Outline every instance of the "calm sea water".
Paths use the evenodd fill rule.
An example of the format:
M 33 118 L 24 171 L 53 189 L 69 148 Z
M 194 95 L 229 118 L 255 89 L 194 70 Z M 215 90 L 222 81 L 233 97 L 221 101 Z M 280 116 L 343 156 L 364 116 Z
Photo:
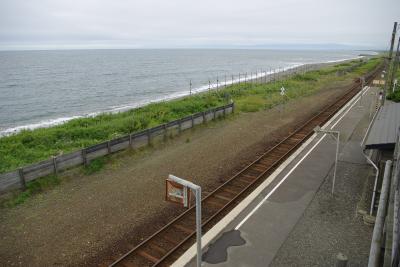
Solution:
M 326 62 L 358 57 L 359 51 L 289 51 L 267 50 L 76 50 L 60 51 L 8 51 L 0 52 L 0 135 L 26 128 L 43 127 L 59 123 L 79 116 L 91 116 L 98 113 L 123 110 L 150 102 L 189 94 L 189 84 L 192 79 L 193 90 L 203 90 L 208 88 L 208 80 L 216 84 L 217 76 L 220 82 L 225 83 L 225 74 L 230 81 L 233 73 L 237 80 L 238 73 L 253 72 L 285 67 L 291 67 L 307 63 Z

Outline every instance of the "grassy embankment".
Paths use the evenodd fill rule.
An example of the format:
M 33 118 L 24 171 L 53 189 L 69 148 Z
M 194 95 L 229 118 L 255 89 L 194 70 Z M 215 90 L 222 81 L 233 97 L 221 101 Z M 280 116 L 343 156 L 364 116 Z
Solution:
M 154 126 L 198 112 L 224 104 L 232 98 L 235 102 L 237 112 L 254 112 L 264 109 L 268 109 L 283 102 L 312 94 L 333 82 L 338 82 L 358 77 L 373 69 L 376 65 L 380 63 L 380 59 L 373 59 L 342 76 L 337 76 L 336 73 L 359 63 L 357 59 L 349 63 L 344 63 L 303 74 L 299 74 L 285 80 L 266 84 L 248 83 L 234 84 L 218 91 L 207 92 L 167 102 L 156 103 L 140 108 L 117 114 L 105 114 L 92 118 L 75 119 L 65 124 L 49 128 L 38 129 L 31 131 L 24 131 L 8 137 L 0 138 L 0 173 L 12 170 L 25 165 L 49 158 L 54 155 L 70 152 L 120 136 Z M 51 175 L 28 183 L 25 192 L 15 193 L 13 197 L 4 202 L 2 206 L 14 206 L 25 202 L 30 196 L 47 188 L 57 185 L 60 181 L 57 176 Z M 87 167 L 82 170 L 86 175 L 100 170 L 105 162 L 104 157 L 94 161 Z M 286 96 L 282 97 L 279 93 L 282 86 L 286 87 Z
M 358 77 L 372 69 L 380 61 L 375 59 L 355 69 L 351 73 L 338 77 L 336 72 L 347 68 L 358 61 L 340 64 L 335 66 L 294 76 L 281 82 L 262 84 L 249 83 L 232 85 L 218 91 L 207 92 L 167 102 L 156 103 L 140 108 L 117 114 L 104 114 L 96 117 L 76 119 L 56 127 L 24 131 L 11 136 L 0 138 L 0 174 L 47 158 L 52 156 L 73 151 L 124 135 L 151 127 L 201 111 L 224 104 L 231 98 L 236 102 L 236 111 L 253 112 L 265 108 L 270 108 L 279 103 L 303 96 L 309 95 L 332 82 Z M 286 87 L 286 97 L 282 98 L 279 93 L 280 86 Z

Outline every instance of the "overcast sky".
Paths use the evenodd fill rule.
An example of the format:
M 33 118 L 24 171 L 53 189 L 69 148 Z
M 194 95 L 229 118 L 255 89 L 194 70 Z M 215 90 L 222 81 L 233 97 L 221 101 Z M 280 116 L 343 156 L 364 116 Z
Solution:
M 220 0 L 75 0 L 0 0 L 0 49 L 95 48 L 165 48 L 218 47 L 260 47 L 279 44 L 343 44 L 363 48 L 387 48 L 389 41 L 393 23 L 400 20 L 400 0 Z

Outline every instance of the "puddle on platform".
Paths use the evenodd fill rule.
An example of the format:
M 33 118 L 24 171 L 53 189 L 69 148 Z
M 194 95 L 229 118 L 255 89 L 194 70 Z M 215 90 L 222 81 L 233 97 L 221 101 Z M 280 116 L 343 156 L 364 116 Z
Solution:
M 227 232 L 226 232 L 212 244 L 209 247 L 207 252 L 203 256 L 203 261 L 211 264 L 215 264 L 227 261 L 227 249 L 232 246 L 243 246 L 246 242 L 241 236 L 241 232 L 238 230 L 232 230 Z

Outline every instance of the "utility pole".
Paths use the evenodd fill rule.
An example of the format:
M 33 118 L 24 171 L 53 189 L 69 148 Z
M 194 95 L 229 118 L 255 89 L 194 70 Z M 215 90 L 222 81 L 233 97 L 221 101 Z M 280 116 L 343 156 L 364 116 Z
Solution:
M 395 55 L 394 61 L 393 63 L 393 67 L 391 75 L 389 91 L 394 86 L 394 82 L 396 75 L 397 70 L 399 63 L 399 58 L 400 56 L 399 51 L 400 39 L 400 35 L 398 41 L 397 45 L 397 49 Z
M 389 52 L 388 61 L 386 65 L 386 72 L 387 74 L 384 88 L 383 97 L 383 101 L 385 101 L 386 96 L 388 88 L 388 84 L 390 81 L 389 77 L 390 73 L 390 69 L 391 65 L 392 57 L 393 50 L 395 39 L 397 28 L 397 22 L 394 22 L 394 25 L 392 33 L 390 50 Z

